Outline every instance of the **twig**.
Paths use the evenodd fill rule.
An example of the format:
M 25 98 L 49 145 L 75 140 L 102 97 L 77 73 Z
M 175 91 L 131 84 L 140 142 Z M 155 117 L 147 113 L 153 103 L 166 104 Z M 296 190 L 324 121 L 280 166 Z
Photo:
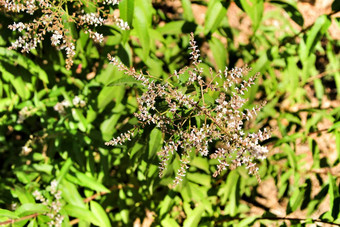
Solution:
M 329 74 L 339 72 L 340 70 L 340 69 L 335 70 L 325 71 L 317 75 L 313 76 L 309 78 L 308 78 L 307 82 L 304 86 L 311 84 L 315 79 L 319 79 Z
M 27 219 L 34 218 L 40 215 L 39 213 L 36 213 L 26 216 L 16 219 L 10 219 L 6 221 L 2 222 L 0 222 L 0 226 L 2 225 L 13 224 L 17 222 L 19 222 Z
M 318 219 L 308 219 L 298 218 L 280 217 L 258 217 L 254 220 L 258 221 L 261 220 L 266 220 L 281 221 L 279 220 L 288 221 L 297 221 L 301 223 L 307 222 L 308 221 L 312 221 L 313 223 L 317 222 L 334 225 L 336 226 L 340 226 L 340 224 L 334 223 L 329 221 Z M 240 218 L 237 217 L 233 218 L 229 218 L 215 222 L 217 223 L 221 223 L 229 221 L 238 220 L 243 220 L 243 218 Z
M 285 45 L 285 44 L 289 43 L 300 35 L 306 32 L 311 28 L 312 28 L 315 23 L 312 24 L 306 27 L 299 32 L 293 36 L 288 38 L 278 46 L 281 47 Z M 329 17 L 337 13 L 338 12 L 334 11 L 326 15 L 327 16 Z

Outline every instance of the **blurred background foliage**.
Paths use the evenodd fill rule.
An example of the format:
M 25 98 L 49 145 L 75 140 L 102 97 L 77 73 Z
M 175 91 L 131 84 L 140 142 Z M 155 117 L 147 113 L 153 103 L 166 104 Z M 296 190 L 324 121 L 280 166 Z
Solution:
M 73 35 L 77 45 L 73 68 L 69 71 L 65 69 L 65 56 L 45 42 L 36 50 L 26 55 L 6 49 L 18 34 L 14 34 L 7 27 L 15 21 L 28 19 L 14 14 L 0 13 L 0 206 L 0 222 L 15 220 L 14 226 L 43 226 L 48 220 L 31 194 L 36 190 L 44 191 L 52 180 L 56 179 L 62 192 L 62 208 L 60 212 L 64 217 L 63 226 L 77 225 L 82 226 L 215 226 L 269 226 L 304 226 L 314 222 L 320 226 L 335 224 L 340 225 L 340 194 L 339 189 L 340 157 L 340 1 L 253 0 L 222 1 L 218 0 L 203 1 L 177 0 L 170 1 L 154 0 L 122 0 L 119 5 L 120 17 L 129 23 L 131 30 L 123 32 L 108 24 L 98 29 L 106 36 L 104 44 L 95 44 L 82 30 L 73 29 Z M 257 182 L 255 177 L 248 175 L 245 167 L 226 171 L 217 178 L 210 177 L 215 170 L 216 162 L 199 156 L 195 157 L 182 184 L 174 189 L 168 188 L 179 165 L 179 159 L 175 159 L 162 179 L 158 177 L 158 152 L 162 136 L 158 130 L 145 129 L 143 135 L 124 145 L 114 148 L 104 146 L 105 142 L 127 130 L 137 123 L 132 114 L 137 110 L 136 95 L 139 89 L 137 85 L 127 83 L 122 73 L 108 63 L 107 54 L 115 55 L 126 65 L 149 72 L 153 77 L 164 78 L 189 63 L 189 32 L 194 32 L 200 48 L 204 68 L 208 78 L 210 66 L 215 70 L 248 64 L 253 69 L 250 74 L 261 72 L 258 82 L 247 95 L 250 107 L 266 99 L 267 104 L 251 128 L 271 127 L 273 131 L 272 139 L 265 144 L 270 148 L 269 158 L 260 164 L 261 183 Z M 62 115 L 54 110 L 54 105 L 67 99 L 71 104 Z M 87 106 L 72 105 L 72 101 L 76 96 L 85 101 Z M 24 111 L 25 120 L 18 118 Z M 24 218 L 34 213 L 34 218 Z

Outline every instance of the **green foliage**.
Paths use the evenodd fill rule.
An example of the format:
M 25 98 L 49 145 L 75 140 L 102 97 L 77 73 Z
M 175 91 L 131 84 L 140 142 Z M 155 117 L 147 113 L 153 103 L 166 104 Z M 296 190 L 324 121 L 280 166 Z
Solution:
M 69 70 L 65 69 L 66 55 L 52 47 L 48 41 L 44 41 L 30 53 L 21 53 L 6 49 L 18 34 L 6 28 L 15 21 L 31 21 L 25 16 L 0 12 L 0 140 L 0 224 L 16 223 L 12 226 L 43 226 L 52 220 L 47 214 L 50 208 L 34 198 L 33 192 L 38 190 L 52 203 L 50 182 L 55 179 L 61 192 L 61 209 L 59 213 L 64 217 L 63 226 L 75 225 L 86 226 L 131 226 L 135 223 L 150 222 L 155 226 L 250 226 L 256 223 L 266 226 L 274 223 L 281 226 L 311 223 L 334 223 L 339 225 L 340 195 L 338 182 L 340 159 L 340 60 L 340 41 L 331 36 L 329 29 L 332 23 L 339 28 L 339 17 L 334 17 L 339 10 L 338 0 L 332 3 L 332 15 L 321 15 L 311 26 L 307 26 L 295 1 L 240 0 L 230 4 L 220 0 L 202 1 L 181 0 L 182 11 L 164 1 L 142 1 L 122 0 L 119 4 L 120 17 L 129 24 L 132 30 L 122 31 L 110 25 L 97 29 L 107 36 L 103 44 L 95 44 L 79 27 L 71 25 L 76 48 L 73 67 Z M 190 64 L 188 48 L 190 31 L 196 34 L 201 51 L 205 77 L 210 78 L 209 66 L 217 70 L 226 66 L 230 68 L 244 62 L 253 68 L 249 75 L 260 72 L 261 77 L 246 95 L 249 100 L 247 108 L 266 100 L 268 104 L 259 114 L 249 131 L 268 126 L 273 128 L 273 137 L 265 143 L 271 150 L 269 158 L 259 163 L 260 184 L 244 167 L 224 171 L 216 178 L 210 177 L 216 170 L 217 161 L 194 155 L 187 175 L 179 186 L 173 189 L 169 187 L 180 164 L 180 156 L 175 154 L 163 178 L 158 178 L 158 162 L 157 153 L 161 147 L 162 135 L 158 130 L 146 128 L 141 136 L 123 145 L 113 148 L 103 145 L 106 141 L 134 127 L 138 123 L 134 115 L 138 106 L 136 99 L 140 94 L 141 87 L 139 83 L 109 64 L 106 57 L 108 53 L 120 59 L 128 67 L 132 66 L 157 78 L 165 80 L 176 70 Z M 251 22 L 251 26 L 246 37 L 241 27 L 234 26 L 225 14 L 231 11 L 231 7 L 238 7 Z M 193 10 L 194 6 L 206 9 L 204 23 L 200 23 Z M 58 103 L 62 105 L 64 100 L 70 104 L 58 112 L 54 109 Z M 212 103 L 215 98 L 205 93 L 204 98 Z M 276 7 L 266 12 L 266 3 Z M 86 105 L 75 102 L 77 98 L 84 101 Z M 302 27 L 298 31 L 291 21 Z M 283 212 L 282 216 L 275 212 L 276 208 Z

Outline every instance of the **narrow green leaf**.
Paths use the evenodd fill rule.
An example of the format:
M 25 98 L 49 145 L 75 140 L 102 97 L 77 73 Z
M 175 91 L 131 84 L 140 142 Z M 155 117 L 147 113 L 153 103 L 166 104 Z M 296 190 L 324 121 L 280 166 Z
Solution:
M 19 216 L 22 216 L 35 213 L 45 213 L 49 211 L 48 207 L 46 205 L 40 204 L 30 203 L 28 203 L 24 204 L 16 209 L 15 214 Z
M 270 3 L 273 4 L 280 5 L 286 12 L 292 20 L 300 26 L 302 27 L 304 23 L 304 20 L 302 15 L 299 11 L 297 6 L 297 2 L 293 0 L 271 0 Z
M 68 158 L 57 175 L 57 179 L 56 179 L 58 183 L 63 179 L 65 175 L 69 170 L 72 165 L 73 162 L 72 162 L 71 158 Z
M 62 192 L 63 199 L 70 204 L 72 204 L 76 206 L 84 207 L 84 208 L 86 207 L 83 201 L 83 199 L 80 195 L 78 191 L 76 186 L 72 183 L 69 182 L 65 179 L 63 179 L 59 185 L 59 188 Z M 67 178 L 67 175 L 66 176 Z
M 37 75 L 39 79 L 46 83 L 49 83 L 47 74 L 40 66 L 35 63 L 30 59 L 24 56 L 13 50 L 9 50 L 9 49 L 4 47 L 0 47 L 0 61 L 5 61 L 10 63 L 13 65 L 19 65 L 27 70 L 34 75 Z
M 123 0 L 119 2 L 119 10 L 120 18 L 126 22 L 131 26 L 133 21 L 134 9 L 134 0 Z
M 328 15 L 322 15 L 316 20 L 311 29 L 307 34 L 306 47 L 308 55 L 315 51 L 314 50 L 314 49 L 317 42 L 321 39 L 322 35 L 326 32 L 328 28 L 331 24 L 331 20 L 326 16 Z
M 181 0 L 184 13 L 183 14 L 184 19 L 185 19 L 190 22 L 194 21 L 194 17 L 191 6 L 191 1 L 189 0 Z
M 128 76 L 124 76 L 124 77 L 118 79 L 112 82 L 111 82 L 106 86 L 120 86 L 125 85 L 129 86 L 136 85 L 141 85 L 141 82 L 137 80 L 132 77 Z
M 15 214 L 16 213 L 8 210 L 2 209 L 0 207 L 0 217 L 7 217 L 12 219 L 19 218 L 19 216 Z
M 243 8 L 247 14 L 251 19 L 252 23 L 253 30 L 254 34 L 255 32 L 258 28 L 262 20 L 263 13 L 264 9 L 264 4 L 263 0 L 240 0 L 241 3 Z
M 320 79 L 315 79 L 314 82 L 316 94 L 317 98 L 321 101 L 323 97 L 324 93 L 324 88 Z
M 333 210 L 335 203 L 334 203 L 336 198 L 339 197 L 339 190 L 336 183 L 335 178 L 329 173 L 328 172 L 329 184 L 329 188 L 328 193 L 330 197 L 330 210 Z
M 204 29 L 204 34 L 206 35 L 211 32 L 211 33 L 215 31 L 220 24 L 222 20 L 226 15 L 227 10 L 222 5 L 220 0 L 210 0 L 208 4 L 208 8 L 206 13 Z
M 144 61 L 148 58 L 150 50 L 150 39 L 148 29 L 147 15 L 139 4 L 136 3 L 141 1 L 136 1 L 135 9 L 135 13 L 134 26 L 136 30 L 136 34 L 139 39 L 141 46 L 143 50 L 143 59 Z
M 162 138 L 162 133 L 159 129 L 155 128 L 151 131 L 150 135 L 149 146 L 149 152 L 148 157 L 149 159 L 153 157 L 159 150 L 161 146 Z
M 88 124 L 86 120 L 86 119 L 82 113 L 80 109 L 74 108 L 72 108 L 72 114 L 75 119 L 75 120 L 79 121 L 78 126 L 81 131 L 85 132 L 87 130 L 87 126 Z
M 134 0 L 121 0 L 119 4 L 119 9 L 120 17 L 123 21 L 127 22 L 130 27 L 131 27 L 133 23 L 134 7 Z M 125 30 L 127 31 L 122 31 L 122 40 L 124 44 L 128 39 L 129 38 L 130 30 Z
M 210 48 L 212 52 L 218 69 L 224 69 L 226 66 L 227 53 L 226 48 L 222 42 L 218 39 L 214 37 L 212 37 L 209 41 Z
M 110 190 L 108 189 L 100 183 L 95 180 L 95 179 L 91 177 L 86 175 L 83 173 L 76 171 L 78 172 L 75 172 L 76 177 L 83 183 L 83 186 L 91 189 L 96 191 L 103 192 L 110 192 Z
M 111 224 L 109 219 L 105 211 L 100 204 L 94 201 L 92 201 L 90 202 L 91 210 L 93 213 L 97 218 L 100 223 L 100 226 L 105 227 L 111 227 Z
M 157 31 L 163 35 L 178 35 L 182 33 L 182 28 L 185 23 L 185 21 L 184 20 L 180 20 L 178 21 L 171 21 L 168 23 L 164 24 L 164 26 L 158 27 L 157 26 Z
M 81 220 L 83 220 L 90 223 L 93 223 L 94 225 L 101 226 L 101 222 L 98 219 L 96 215 L 87 209 L 85 208 L 69 204 L 65 206 L 64 209 L 67 213 L 69 216 L 78 218 Z

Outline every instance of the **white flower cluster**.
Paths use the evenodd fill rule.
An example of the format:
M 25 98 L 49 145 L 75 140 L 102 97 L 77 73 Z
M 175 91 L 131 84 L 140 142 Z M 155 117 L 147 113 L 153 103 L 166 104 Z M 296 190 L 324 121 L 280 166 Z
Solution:
M 53 202 L 48 200 L 37 190 L 32 193 L 36 200 L 40 201 L 40 202 L 48 207 L 50 211 L 48 213 L 44 214 L 46 215 L 52 220 L 47 224 L 50 226 L 56 227 L 60 227 L 62 226 L 62 222 L 64 218 L 59 212 L 60 212 L 62 206 L 61 199 L 61 191 L 57 191 L 58 183 L 55 179 L 51 182 L 50 191 L 51 194 L 54 198 Z
M 105 19 L 101 17 L 96 13 L 88 13 L 90 14 L 85 14 L 80 16 L 79 18 L 81 23 L 83 24 L 94 25 L 95 27 L 103 25 L 105 23 Z
M 51 44 L 54 46 L 58 46 L 60 44 L 62 39 L 63 39 L 63 35 L 56 31 L 55 31 L 51 37 Z
M 19 112 L 18 119 L 17 118 L 17 123 L 19 124 L 23 123 L 25 119 L 31 115 L 31 111 L 30 111 L 29 107 L 26 106 L 22 108 Z
M 125 30 L 129 30 L 130 28 L 128 24 L 128 23 L 123 20 L 119 18 L 116 18 L 115 16 L 115 23 L 120 29 Z
M 97 33 L 99 32 L 94 32 L 90 29 L 89 29 L 85 31 L 85 33 L 89 33 L 90 38 L 93 39 L 94 42 L 99 43 L 103 42 L 104 39 L 103 34 Z
M 113 5 L 119 4 L 119 0 L 104 0 L 102 3 L 105 5 L 110 5 L 115 6 Z
M 52 46 L 55 46 L 59 50 L 65 50 L 66 54 L 66 68 L 70 69 L 73 64 L 73 59 L 76 53 L 74 40 L 70 31 L 64 23 L 65 19 L 64 15 L 63 4 L 73 4 L 72 2 L 66 1 L 62 2 L 58 1 L 38 0 L 13 1 L 11 0 L 0 0 L 0 9 L 4 9 L 5 12 L 27 13 L 36 16 L 31 23 L 16 22 L 8 26 L 10 30 L 24 33 L 11 44 L 10 49 L 21 49 L 21 52 L 29 52 L 32 50 L 37 48 L 38 44 L 42 42 L 46 34 L 51 34 L 50 38 Z M 119 4 L 119 0 L 105 0 L 94 2 L 100 10 L 90 13 L 84 13 L 83 2 L 80 2 L 80 4 L 74 3 L 73 7 L 69 7 L 69 15 L 66 16 L 68 19 L 67 23 L 75 23 L 78 28 L 82 28 L 89 36 L 94 42 L 99 43 L 103 42 L 104 38 L 102 34 L 92 30 L 91 27 L 97 27 L 109 22 L 114 24 L 123 30 L 130 29 L 128 23 L 117 17 L 108 13 L 108 10 L 101 10 L 102 8 Z M 98 5 L 102 3 L 102 7 Z
M 38 8 L 36 5 L 36 1 L 34 0 L 29 0 L 25 1 L 25 4 L 17 3 L 15 1 L 11 0 L 2 0 L 1 3 L 1 4 L 7 11 L 12 12 L 17 12 L 17 13 L 21 12 L 25 12 L 31 15 L 33 15 L 33 14 Z
M 237 68 L 230 70 L 226 69 L 223 74 L 220 70 L 211 81 L 206 82 L 203 77 L 203 70 L 200 66 L 199 51 L 192 33 L 190 42 L 191 56 L 193 66 L 184 68 L 169 77 L 178 80 L 171 84 L 167 81 L 158 81 L 150 76 L 146 76 L 141 72 L 136 72 L 135 68 L 129 69 L 114 58 L 109 56 L 110 61 L 126 74 L 141 82 L 142 86 L 145 88 L 143 94 L 137 99 L 139 112 L 134 114 L 140 122 L 141 128 L 149 124 L 161 130 L 164 138 L 162 150 L 158 154 L 160 161 L 160 176 L 162 176 L 168 161 L 175 152 L 181 155 L 181 166 L 174 181 L 174 185 L 178 184 L 185 173 L 187 168 L 189 153 L 194 151 L 204 156 L 209 156 L 209 144 L 218 141 L 222 144 L 210 157 L 218 160 L 217 169 L 213 176 L 217 176 L 230 165 L 233 168 L 244 164 L 247 169 L 258 177 L 256 164 L 255 160 L 263 159 L 268 152 L 267 148 L 260 145 L 260 141 L 270 138 L 269 132 L 265 129 L 256 133 L 245 133 L 243 123 L 255 116 L 262 106 L 249 110 L 242 108 L 247 101 L 242 97 L 249 87 L 253 84 L 257 74 L 246 80 L 242 80 L 244 74 L 248 72 L 248 68 Z M 117 145 L 125 141 L 126 135 L 122 134 L 117 138 L 112 139 L 107 145 Z M 225 83 L 221 86 L 214 82 L 214 78 L 223 76 L 225 77 Z M 211 94 L 210 100 L 214 97 L 220 97 L 214 102 L 208 102 L 207 94 Z M 196 89 L 192 93 L 186 88 L 190 85 L 194 85 Z
M 75 96 L 72 101 L 72 102 L 74 106 L 78 107 L 78 106 L 82 108 L 86 106 L 86 102 L 79 97 L 77 96 Z
M 26 145 L 22 147 L 22 149 L 21 154 L 25 156 L 27 156 L 32 150 L 32 148 Z
M 61 101 L 63 102 L 59 102 L 55 104 L 54 109 L 56 111 L 61 115 L 65 115 L 66 113 L 66 108 L 70 107 L 71 105 L 71 103 L 69 101 L 65 100 Z M 75 96 L 72 101 L 73 106 L 82 108 L 86 106 L 86 102 L 79 97 L 80 96 Z
M 37 37 L 35 37 L 31 39 L 25 38 L 21 36 L 16 40 L 16 41 L 12 43 L 10 49 L 16 49 L 21 48 L 22 50 L 22 52 L 26 52 L 27 53 L 34 49 L 36 49 L 37 45 L 41 42 L 41 39 Z
M 105 145 L 110 146 L 108 145 L 114 146 L 118 144 L 122 145 L 124 141 L 130 141 L 132 136 L 134 135 L 134 131 L 128 131 L 124 133 L 110 141 L 105 143 Z
M 65 107 L 69 107 L 70 105 L 69 101 L 65 100 L 61 101 L 63 102 L 59 102 L 55 104 L 54 109 L 56 111 L 61 115 L 65 115 L 66 113 Z

